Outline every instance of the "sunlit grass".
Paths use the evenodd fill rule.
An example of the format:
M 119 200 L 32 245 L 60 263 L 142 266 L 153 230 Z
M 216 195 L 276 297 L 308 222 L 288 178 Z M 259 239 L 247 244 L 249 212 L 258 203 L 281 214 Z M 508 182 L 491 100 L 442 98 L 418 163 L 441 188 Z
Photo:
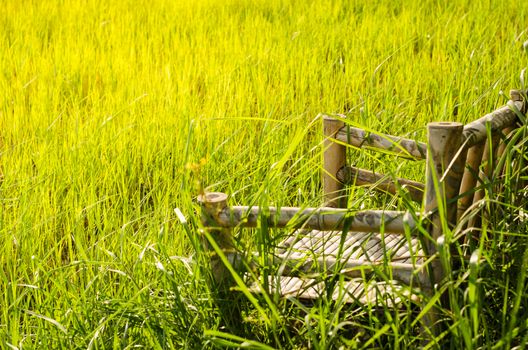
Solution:
M 200 348 L 208 345 L 222 325 L 200 271 L 184 258 L 191 254 L 191 245 L 172 208 L 179 207 L 192 222 L 196 220 L 191 201 L 205 186 L 232 194 L 233 203 L 268 203 L 283 205 L 319 205 L 320 125 L 313 119 L 321 112 L 346 114 L 354 122 L 373 129 L 424 140 L 426 122 L 445 120 L 470 121 L 506 102 L 499 91 L 519 87 L 519 73 L 528 62 L 522 43 L 527 40 L 527 10 L 516 1 L 288 1 L 284 0 L 168 1 L 26 1 L 5 1 L 0 8 L 0 168 L 3 175 L 0 187 L 0 312 L 0 340 L 3 347 L 65 347 L 122 348 L 140 345 L 149 348 Z M 361 334 L 379 334 L 380 324 L 364 324 L 365 332 L 358 321 L 370 319 L 363 314 L 355 316 L 352 335 L 327 337 L 324 319 L 334 310 L 321 306 L 318 320 L 284 338 L 286 323 L 275 325 L 272 332 L 257 319 L 244 325 L 238 334 L 275 346 L 308 344 L 362 346 Z M 505 325 L 478 341 L 511 345 L 511 337 L 518 339 L 526 333 L 521 296 L 508 293 L 525 290 L 514 280 L 493 280 L 486 285 L 497 304 L 480 306 L 506 315 L 515 309 L 515 321 L 503 316 Z M 383 172 L 398 168 L 401 175 L 422 180 L 423 170 L 410 164 L 358 155 L 354 163 Z M 408 336 L 399 333 L 389 346 Z M 285 313 L 291 306 L 280 304 Z

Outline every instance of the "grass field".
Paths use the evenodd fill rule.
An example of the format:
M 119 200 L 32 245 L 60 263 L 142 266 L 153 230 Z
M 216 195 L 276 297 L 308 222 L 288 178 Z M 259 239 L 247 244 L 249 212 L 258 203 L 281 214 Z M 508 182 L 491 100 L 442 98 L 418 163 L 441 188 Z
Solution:
M 425 126 L 429 121 L 455 120 L 467 123 L 505 103 L 508 90 L 524 85 L 522 69 L 528 65 L 528 52 L 522 48 L 528 37 L 528 6 L 513 0 L 466 1 L 250 0 L 54 1 L 6 0 L 0 7 L 0 235 L 0 347 L 5 348 L 157 348 L 213 348 L 224 345 L 260 348 L 402 348 L 419 346 L 408 314 L 376 313 L 369 309 L 339 312 L 331 302 L 322 301 L 304 315 L 300 305 L 262 303 L 259 310 L 242 298 L 232 309 L 241 308 L 244 322 L 236 324 L 227 311 L 217 307 L 205 282 L 204 271 L 185 258 L 193 254 L 187 234 L 196 234 L 193 198 L 206 187 L 232 194 L 231 203 L 273 203 L 279 205 L 318 205 L 321 199 L 319 179 L 321 148 L 319 113 L 346 113 L 352 122 L 384 132 L 425 140 Z M 528 255 L 524 226 L 500 222 L 501 241 L 481 252 L 481 268 L 473 271 L 473 292 L 464 289 L 469 276 L 454 277 L 450 292 L 457 293 L 459 310 L 446 311 L 452 326 L 441 340 L 451 348 L 523 348 L 528 340 L 528 305 L 525 278 Z M 423 181 L 423 167 L 359 155 L 355 164 L 382 172 L 397 169 L 399 174 Z M 188 233 L 173 212 L 179 207 L 189 221 Z

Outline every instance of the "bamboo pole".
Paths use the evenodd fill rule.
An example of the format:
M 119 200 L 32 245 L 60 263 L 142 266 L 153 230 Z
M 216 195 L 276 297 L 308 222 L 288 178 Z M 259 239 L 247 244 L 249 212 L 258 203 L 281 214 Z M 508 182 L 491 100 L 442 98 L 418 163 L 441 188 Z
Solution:
M 367 232 L 376 232 L 383 231 L 389 233 L 404 233 L 406 224 L 412 230 L 415 226 L 415 221 L 410 213 L 399 211 L 370 210 L 355 212 L 346 209 L 324 208 L 310 208 L 304 209 L 289 207 L 276 208 L 270 207 L 265 211 L 269 213 L 266 219 L 269 226 L 278 228 L 287 227 L 319 230 L 323 231 L 348 229 L 348 231 Z M 263 212 L 261 208 L 257 207 L 236 206 L 223 210 L 218 217 L 218 223 L 226 227 L 240 226 L 247 227 L 256 227 L 259 219 Z
M 369 132 L 363 129 L 347 126 L 340 129 L 335 139 L 359 148 L 364 147 L 384 150 L 400 156 L 412 158 L 419 160 L 425 158 L 427 147 L 425 143 L 419 142 L 409 139 L 385 134 Z
M 393 180 L 388 176 L 383 174 L 367 170 L 361 169 L 355 167 L 345 166 L 338 171 L 337 176 L 338 180 L 345 184 L 354 184 L 358 186 L 368 185 L 372 185 L 374 189 L 384 191 L 393 194 L 397 194 L 399 188 L 405 188 L 409 193 L 411 199 L 417 202 L 422 202 L 423 198 L 425 185 L 423 183 L 401 178 L 397 178 Z
M 489 182 L 494 166 L 496 159 L 498 144 L 500 139 L 496 132 L 491 135 L 491 143 L 486 141 L 484 148 L 481 165 L 481 168 L 479 172 L 479 185 L 483 185 Z M 475 228 L 479 226 L 481 221 L 481 216 L 477 214 L 470 219 L 468 223 L 468 228 Z M 481 188 L 476 191 L 473 200 L 473 204 L 477 203 L 483 199 L 485 195 L 485 188 Z
M 273 258 L 272 265 L 277 266 L 281 264 L 282 268 L 278 269 L 277 273 L 283 276 L 295 277 L 309 274 L 310 275 L 317 273 L 326 273 L 335 270 L 336 265 L 340 267 L 339 273 L 351 278 L 368 277 L 378 271 L 383 271 L 394 279 L 408 285 L 419 283 L 420 286 L 430 287 L 430 281 L 422 266 L 424 265 L 406 263 L 377 261 L 376 262 L 347 259 L 337 259 L 331 256 L 320 256 L 308 257 L 305 255 L 291 254 L 291 252 L 276 254 Z M 255 262 L 260 257 L 255 252 L 252 257 L 248 262 L 249 268 L 254 269 L 259 267 Z M 237 261 L 241 259 L 235 252 L 228 254 L 229 260 Z
M 337 132 L 344 126 L 344 122 L 341 120 L 335 119 L 328 116 L 323 116 L 323 127 L 324 143 L 322 180 L 323 186 L 323 199 L 326 206 L 333 207 L 345 207 L 347 201 L 343 185 L 336 177 L 337 173 L 346 163 L 346 149 L 344 145 L 334 142 L 332 139 L 336 137 Z
M 428 124 L 428 146 L 426 173 L 425 196 L 425 209 L 430 221 L 429 232 L 432 239 L 424 242 L 423 247 L 427 256 L 433 256 L 440 250 L 444 241 L 444 231 L 443 218 L 447 221 L 447 225 L 452 227 L 456 224 L 457 207 L 456 203 L 452 203 L 454 198 L 458 195 L 461 180 L 463 175 L 466 152 L 461 152 L 463 127 L 462 123 L 437 122 Z M 436 257 L 431 263 L 429 271 L 430 284 L 423 287 L 424 293 L 431 298 L 434 294 L 434 289 L 439 287 L 445 276 L 445 271 L 440 258 Z M 429 341 L 430 337 L 428 332 L 432 332 L 433 336 L 440 334 L 443 325 L 438 323 L 439 318 L 435 310 L 431 309 L 424 316 L 422 320 L 422 332 L 425 336 L 424 340 Z M 446 295 L 441 298 L 446 302 Z M 439 207 L 443 208 L 442 214 Z
M 516 90 L 512 89 L 514 90 L 510 90 L 509 94 L 510 98 L 510 100 L 515 101 L 523 101 L 523 93 L 525 96 L 528 92 L 528 90 L 523 91 L 521 90 Z M 526 109 L 526 106 L 525 107 Z
M 510 100 L 514 102 L 518 102 L 523 103 L 519 111 L 526 113 L 527 107 L 528 107 L 524 100 L 523 94 L 526 95 L 528 91 L 514 90 L 510 90 Z M 501 140 L 497 153 L 497 159 L 501 158 L 506 148 L 507 144 L 506 140 L 508 136 L 516 127 L 515 125 L 511 125 L 501 130 L 504 140 Z
M 510 90 L 510 99 L 513 101 L 519 101 L 523 103 L 523 107 L 520 111 L 525 114 L 525 117 L 528 113 L 528 89 L 524 89 L 526 90 Z M 517 183 L 517 188 L 524 188 L 527 186 L 528 182 L 527 180 L 522 180 L 522 178 L 518 184 Z M 518 160 L 522 163 L 524 163 L 522 157 L 518 158 Z M 503 175 L 506 168 L 502 168 L 504 169 L 501 169 Z
M 508 127 L 502 131 L 501 137 L 499 143 L 498 150 L 497 148 L 496 165 L 500 162 L 508 146 L 510 134 L 515 130 L 515 127 Z M 491 170 L 497 174 L 500 180 L 498 181 L 503 181 L 506 175 L 507 166 L 504 162 L 501 168 L 497 170 Z M 501 185 L 502 190 L 504 189 Z M 508 157 L 508 155 L 505 156 Z
M 515 109 L 522 112 L 526 109 L 526 104 L 521 100 L 510 100 L 507 105 L 500 108 L 491 113 L 488 114 L 481 118 L 466 125 L 464 128 L 463 136 L 467 147 L 471 147 L 485 140 L 487 136 L 487 122 L 493 133 L 497 132 L 511 126 L 515 125 L 518 119 Z M 512 97 L 516 99 L 518 98 L 516 94 L 512 92 Z
M 411 231 L 416 225 L 413 215 L 407 212 L 399 211 L 368 210 L 355 212 L 347 209 L 325 208 L 308 208 L 304 209 L 293 207 L 284 207 L 280 208 L 270 207 L 265 210 L 259 207 L 234 206 L 232 207 L 224 207 L 214 218 L 214 222 L 209 222 L 210 226 L 218 228 L 241 227 L 257 227 L 259 220 L 265 219 L 268 227 L 285 228 L 283 227 L 310 229 L 325 231 L 349 229 L 347 231 L 368 232 L 378 232 L 383 231 L 389 233 L 404 233 L 406 225 Z
M 378 270 L 385 271 L 394 279 L 408 285 L 418 283 L 422 286 L 428 286 L 430 282 L 420 265 L 409 264 L 393 262 L 388 263 L 382 262 L 369 262 L 343 259 L 339 260 L 334 257 L 322 256 L 314 259 L 303 256 L 302 257 L 294 256 L 288 253 L 276 255 L 274 259 L 274 264 L 283 266 L 279 271 L 282 275 L 294 277 L 300 275 L 318 273 L 327 273 L 334 270 L 336 266 L 340 267 L 339 273 L 351 278 L 367 277 Z
M 461 152 L 463 127 L 461 123 L 442 122 L 428 123 L 428 131 L 429 151 L 427 157 L 425 209 L 430 218 L 431 223 L 430 232 L 432 240 L 425 242 L 426 251 L 429 256 L 437 253 L 437 242 L 440 237 L 445 234 L 442 216 L 444 216 L 449 229 L 456 225 L 457 205 L 453 201 L 458 196 L 461 180 L 464 172 L 465 152 Z M 432 261 L 433 285 L 442 281 L 444 277 L 444 272 L 439 258 Z M 443 207 L 443 213 L 439 213 L 439 207 Z
M 220 220 L 220 215 L 227 207 L 227 195 L 219 192 L 210 192 L 198 196 L 198 201 L 201 207 L 201 220 L 204 227 L 208 230 L 211 237 L 214 242 L 226 256 L 231 256 L 234 251 L 234 244 L 231 230 L 227 227 L 217 224 Z M 206 250 L 211 254 L 210 263 L 215 286 L 221 291 L 227 291 L 232 282 L 231 274 L 219 256 L 211 242 L 205 238 L 203 242 Z
M 466 164 L 459 193 L 463 196 L 459 199 L 457 213 L 457 220 L 460 219 L 465 212 L 473 202 L 475 185 L 479 176 L 479 167 L 481 163 L 484 150 L 484 143 L 482 142 L 470 147 L 467 154 Z
M 497 161 L 501 158 L 505 151 L 508 143 L 507 140 L 508 137 L 513 130 L 515 130 L 515 127 L 511 126 L 513 127 L 508 127 L 501 131 L 502 136 L 499 143 L 499 147 L 497 151 Z
M 511 90 L 509 104 L 465 126 L 464 131 L 465 144 L 470 147 L 468 153 L 466 169 L 464 175 L 461 186 L 460 194 L 468 193 L 459 200 L 457 218 L 460 219 L 468 208 L 472 205 L 480 201 L 484 196 L 484 190 L 480 189 L 473 193 L 473 190 L 476 185 L 478 180 L 482 184 L 490 176 L 493 166 L 490 162 L 490 143 L 485 141 L 487 137 L 487 129 L 490 129 L 492 136 L 492 163 L 502 156 L 506 146 L 506 142 L 501 142 L 499 132 L 506 136 L 514 129 L 518 118 L 515 109 L 522 112 L 526 111 L 526 104 L 524 103 L 521 91 L 517 90 Z M 475 215 L 468 222 L 467 227 L 477 227 L 480 223 L 480 215 Z

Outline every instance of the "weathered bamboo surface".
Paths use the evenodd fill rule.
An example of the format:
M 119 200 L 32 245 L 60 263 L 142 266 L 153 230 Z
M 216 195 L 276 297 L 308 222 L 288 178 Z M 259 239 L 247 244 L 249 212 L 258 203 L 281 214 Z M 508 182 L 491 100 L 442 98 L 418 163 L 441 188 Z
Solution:
M 499 160 L 503 155 L 507 147 L 508 141 L 508 139 L 510 135 L 515 129 L 514 127 L 508 127 L 501 131 L 499 146 L 497 152 L 497 160 Z
M 463 136 L 466 149 L 467 148 L 471 147 L 485 140 L 487 136 L 487 124 L 489 124 L 490 132 L 495 133 L 512 126 L 517 122 L 518 118 L 516 111 L 525 111 L 525 102 L 521 101 L 509 101 L 508 105 L 502 107 L 486 115 L 479 119 L 468 124 L 464 127 Z
M 500 142 L 500 133 L 504 138 L 515 129 L 515 125 L 518 119 L 517 112 L 525 113 L 527 108 L 526 101 L 523 101 L 523 92 L 516 90 L 511 90 L 510 95 L 511 101 L 506 105 L 491 113 L 465 126 L 463 131 L 464 145 L 468 150 L 466 162 L 466 167 L 459 192 L 462 196 L 458 203 L 458 208 L 457 219 L 460 219 L 467 209 L 474 203 L 479 201 L 483 196 L 483 190 L 473 192 L 478 180 L 485 181 L 482 171 L 479 175 L 480 170 L 480 166 L 484 164 L 485 169 L 484 174 L 489 175 L 490 170 L 494 166 L 487 165 L 490 151 L 489 145 L 486 141 L 488 136 L 486 124 L 489 123 L 490 132 L 493 138 L 492 143 L 494 149 L 499 144 L 495 157 L 501 157 L 506 147 L 506 142 Z M 473 225 L 477 223 L 478 218 L 474 217 L 468 225 Z
M 367 234 L 360 232 L 320 231 L 315 230 L 311 231 L 300 231 L 280 243 L 277 248 L 275 262 L 283 265 L 282 273 L 286 275 L 293 275 L 300 272 L 307 274 L 318 272 L 331 271 L 338 269 L 336 272 L 352 278 L 370 275 L 378 271 L 404 283 L 409 283 L 413 281 L 423 286 L 429 282 L 424 273 L 418 271 L 423 263 L 425 257 L 418 238 L 414 237 L 407 237 L 397 234 L 383 234 L 377 233 Z
M 401 156 L 417 159 L 425 159 L 427 151 L 427 145 L 424 143 L 405 138 L 379 133 L 369 132 L 363 129 L 346 125 L 340 129 L 335 138 L 340 141 L 359 148 L 364 147 L 384 150 Z
M 323 230 L 340 230 L 347 229 L 351 231 L 368 232 L 377 232 L 404 233 L 407 226 L 411 231 L 416 225 L 414 218 L 410 213 L 402 211 L 369 210 L 363 211 L 352 211 L 347 209 L 325 208 L 311 208 L 303 209 L 295 207 L 284 207 L 280 208 L 272 207 L 266 208 L 242 206 L 225 207 L 215 218 L 215 224 L 221 227 L 233 227 L 237 226 L 248 227 L 256 227 L 260 219 L 265 218 L 268 227 L 284 227 Z
M 351 260 L 345 261 L 337 261 L 336 259 L 322 255 L 314 260 L 303 257 L 291 257 L 282 255 L 274 258 L 274 265 L 282 264 L 283 268 L 279 271 L 286 276 L 296 276 L 331 273 L 337 266 L 341 268 L 335 272 L 349 278 L 372 277 L 376 275 L 376 272 L 383 276 L 391 276 L 391 278 L 407 285 L 412 284 L 422 286 L 428 286 L 430 283 L 430 279 L 425 273 L 425 268 L 421 265 L 394 263 L 385 264 L 382 262 L 372 262 Z
M 354 184 L 360 186 L 367 185 L 371 185 L 375 188 L 392 194 L 397 194 L 399 188 L 405 188 L 408 192 L 412 200 L 418 202 L 422 202 L 425 188 L 425 184 L 407 179 L 399 178 L 393 179 L 387 175 L 367 170 L 349 166 L 345 166 L 339 170 L 336 177 L 340 181 L 345 184 Z
M 459 153 L 462 142 L 462 134 L 463 126 L 461 123 L 449 122 L 428 123 L 429 141 L 430 151 L 428 154 L 428 162 L 426 170 L 426 211 L 432 211 L 437 209 L 439 205 L 439 200 L 445 200 L 446 209 L 446 218 L 451 225 L 456 222 L 457 204 L 451 202 L 454 198 L 458 196 L 461 182 L 465 167 L 466 152 Z
M 494 134 L 489 142 L 485 142 L 481 165 L 479 173 L 479 181 L 481 185 L 489 182 L 492 173 L 495 166 L 496 160 L 496 156 L 498 151 L 498 147 L 500 139 L 498 135 Z M 485 191 L 484 188 L 479 188 L 475 193 L 473 199 L 473 204 L 477 203 L 483 199 L 485 195 Z M 481 215 L 477 214 L 470 219 L 468 223 L 468 227 L 475 227 L 480 226 L 481 220 Z
M 419 238 L 413 237 L 408 238 L 398 234 L 386 234 L 374 233 L 368 234 L 361 232 L 347 232 L 344 237 L 342 231 L 323 231 L 314 230 L 310 231 L 299 231 L 281 242 L 277 247 L 277 254 L 285 254 L 289 256 L 305 256 L 310 253 L 312 256 L 325 256 L 335 258 L 350 259 L 362 262 L 384 262 L 385 260 L 389 262 L 396 262 L 404 264 L 413 264 L 413 258 L 416 258 L 416 263 L 421 264 L 424 256 L 420 246 Z
M 464 166 L 467 152 L 459 153 L 462 142 L 463 125 L 459 123 L 444 122 L 428 123 L 429 152 L 427 157 L 425 209 L 430 217 L 431 225 L 429 230 L 432 239 L 425 242 L 426 253 L 433 256 L 437 251 L 437 240 L 445 233 L 441 216 L 445 217 L 450 229 L 456 224 L 457 204 L 454 200 L 459 194 L 460 185 L 464 171 Z M 431 265 L 434 282 L 439 284 L 444 278 L 444 271 L 439 259 L 435 259 Z M 439 207 L 444 209 L 443 215 L 439 214 Z
M 459 193 L 463 196 L 458 200 L 457 220 L 460 219 L 473 202 L 475 186 L 479 177 L 479 169 L 482 159 L 484 148 L 484 142 L 481 142 L 468 149 L 466 161 L 466 165 L 463 176 Z
M 368 131 L 360 128 L 345 125 L 339 129 L 335 136 L 335 139 L 353 146 L 380 149 L 402 156 L 409 157 L 416 159 L 425 159 L 427 151 L 427 144 L 406 138 Z M 511 99 L 508 104 L 464 126 L 463 137 L 465 141 L 464 147 L 469 148 L 484 140 L 487 136 L 486 125 L 488 122 L 493 133 L 514 125 L 518 121 L 517 110 L 525 114 L 527 107 L 527 102 L 523 101 L 521 92 L 513 89 L 510 93 Z M 325 116 L 328 120 L 332 117 Z
M 338 170 L 344 166 L 346 162 L 346 149 L 344 145 L 332 141 L 332 138 L 335 138 L 338 131 L 344 126 L 344 121 L 325 116 L 323 118 L 323 133 L 325 138 L 324 143 L 322 180 L 324 199 L 325 205 L 329 207 L 346 207 L 346 193 L 343 189 L 343 184 L 338 181 L 335 177 Z
M 223 292 L 227 291 L 234 282 L 228 268 L 224 264 L 221 259 L 217 254 L 214 247 L 209 240 L 204 237 L 202 243 L 205 249 L 211 254 L 210 263 L 214 284 L 211 288 Z M 198 197 L 198 201 L 202 207 L 201 220 L 204 226 L 208 226 L 220 212 L 226 208 L 228 196 L 226 194 L 217 192 L 203 194 Z M 214 226 L 208 230 L 210 235 L 215 244 L 225 253 L 235 251 L 232 233 L 230 228 Z
M 340 281 L 334 286 L 331 295 L 332 300 L 344 302 L 348 304 L 355 303 L 366 305 L 378 305 L 384 307 L 395 307 L 403 306 L 410 300 L 414 302 L 420 302 L 419 291 L 399 284 L 394 281 L 366 281 L 362 278 L 358 278 L 352 280 L 344 281 Z M 280 276 L 268 276 L 268 284 L 270 288 L 269 293 L 276 293 L 284 297 L 309 300 L 313 300 L 327 295 L 327 287 L 324 282 L 309 278 L 288 277 Z M 253 284 L 250 289 L 255 293 L 261 293 L 262 289 L 259 285 Z

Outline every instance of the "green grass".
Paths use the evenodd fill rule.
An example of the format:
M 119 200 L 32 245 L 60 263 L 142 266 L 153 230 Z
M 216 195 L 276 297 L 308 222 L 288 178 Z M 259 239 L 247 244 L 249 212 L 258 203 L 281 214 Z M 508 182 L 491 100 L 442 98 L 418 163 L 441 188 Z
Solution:
M 394 347 L 417 346 L 410 313 L 395 314 L 365 309 L 350 310 L 323 300 L 304 315 L 302 306 L 277 300 L 261 301 L 261 312 L 245 298 L 238 301 L 244 322 L 229 324 L 237 316 L 217 307 L 206 284 L 207 272 L 189 260 L 197 219 L 192 199 L 206 187 L 232 194 L 232 204 L 318 205 L 320 201 L 320 125 L 315 119 L 320 112 L 346 113 L 352 122 L 384 132 L 425 140 L 425 125 L 430 121 L 475 119 L 507 101 L 499 92 L 521 87 L 520 72 L 528 63 L 523 44 L 528 38 L 528 9 L 517 1 L 288 1 L 284 0 L 168 1 L 7 1 L 0 8 L 0 165 L 3 176 L 0 191 L 0 346 L 7 348 L 198 348 L 240 343 L 248 339 L 274 347 Z M 519 212 L 524 193 L 509 193 L 493 222 L 491 239 L 480 241 L 480 256 L 464 276 L 454 275 L 450 290 L 457 304 L 443 309 L 453 326 L 443 340 L 452 347 L 523 347 L 528 339 L 526 311 L 526 244 L 525 218 Z M 423 168 L 382 157 L 355 155 L 354 163 L 385 173 L 398 168 L 398 174 L 423 181 Z M 172 209 L 179 207 L 189 220 L 189 227 L 179 223 Z M 505 221 L 503 213 L 518 217 L 517 221 Z M 522 157 L 517 148 L 508 153 Z M 512 170 L 512 179 L 522 171 Z

